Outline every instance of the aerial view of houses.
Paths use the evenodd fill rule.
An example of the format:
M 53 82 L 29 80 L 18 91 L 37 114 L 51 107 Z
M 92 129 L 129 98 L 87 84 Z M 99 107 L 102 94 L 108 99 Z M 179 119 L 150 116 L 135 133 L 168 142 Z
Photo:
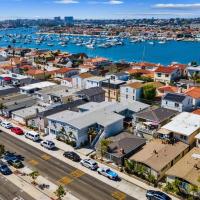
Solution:
M 10 49 L 5 48 L 0 50 L 6 59 L 0 63 L 0 104 L 1 126 L 19 135 L 25 133 L 27 138 L 35 137 L 36 133 L 44 140 L 55 144 L 59 143 L 64 149 L 73 148 L 76 153 L 102 163 L 109 168 L 117 170 L 145 184 L 156 187 L 178 198 L 199 198 L 200 176 L 199 166 L 200 152 L 200 113 L 199 109 L 200 103 L 200 89 L 193 76 L 194 71 L 192 65 L 173 64 L 167 67 L 149 63 L 131 63 L 123 69 L 113 73 L 111 69 L 117 65 L 105 58 L 84 58 L 75 56 L 71 54 L 54 51 L 20 50 L 22 55 L 9 56 Z M 73 65 L 77 60 L 82 61 L 80 65 Z M 12 61 L 21 58 L 17 65 Z M 102 66 L 105 72 L 102 73 Z

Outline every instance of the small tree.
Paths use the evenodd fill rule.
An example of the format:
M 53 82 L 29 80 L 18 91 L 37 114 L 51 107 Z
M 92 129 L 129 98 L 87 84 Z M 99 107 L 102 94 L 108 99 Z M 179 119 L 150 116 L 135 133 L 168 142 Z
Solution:
M 63 196 L 64 197 L 66 194 L 66 193 L 63 186 L 61 184 L 55 192 L 54 191 L 55 194 L 58 198 L 58 200 L 61 200 Z
M 155 98 L 156 94 L 156 87 L 154 85 L 150 84 L 146 85 L 143 87 L 143 97 L 148 100 L 153 100 Z
M 134 169 L 135 162 L 133 161 L 129 161 L 131 160 L 126 159 L 124 163 L 125 169 L 126 172 L 131 173 Z
M 36 182 L 37 177 L 39 176 L 39 172 L 38 171 L 34 171 L 29 174 L 29 175 L 33 180 L 34 185 Z
M 1 144 L 0 145 L 0 158 L 5 152 L 5 146 Z
M 3 103 L 0 103 L 0 111 L 1 111 L 0 115 L 3 115 L 3 109 L 7 108 L 6 107 Z
M 168 182 L 167 182 L 163 189 L 165 192 L 174 192 L 174 189 L 172 183 Z
M 172 182 L 173 188 L 174 188 L 174 192 L 177 194 L 181 194 L 181 188 L 180 190 L 181 181 L 177 179 L 174 179 L 176 180 Z
M 193 197 L 195 196 L 195 192 L 196 194 L 199 190 L 198 187 L 194 185 L 190 185 L 189 187 L 189 191 L 187 192 L 192 193 Z
M 106 139 L 102 139 L 100 143 L 100 149 L 102 158 L 106 153 L 108 150 L 108 145 L 112 142 L 110 140 Z

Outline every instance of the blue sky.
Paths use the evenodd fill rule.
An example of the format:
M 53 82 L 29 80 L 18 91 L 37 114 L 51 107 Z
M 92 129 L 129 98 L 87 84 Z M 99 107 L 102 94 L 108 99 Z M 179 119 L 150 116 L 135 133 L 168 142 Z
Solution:
M 73 16 L 78 19 L 91 18 L 105 19 L 134 18 L 148 18 L 152 17 L 157 18 L 184 17 L 200 17 L 200 0 L 0 0 L 0 20 L 6 19 L 23 18 L 51 18 L 55 16 Z

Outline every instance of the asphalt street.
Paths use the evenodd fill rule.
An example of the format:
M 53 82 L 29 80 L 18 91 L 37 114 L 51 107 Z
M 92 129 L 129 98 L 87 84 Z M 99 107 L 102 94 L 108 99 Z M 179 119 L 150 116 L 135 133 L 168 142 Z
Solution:
M 47 154 L 30 145 L 19 140 L 5 133 L 0 132 L 0 143 L 5 145 L 6 150 L 17 153 L 25 157 L 25 164 L 29 166 L 34 170 L 38 170 L 41 175 L 45 177 L 49 180 L 58 185 L 62 184 L 69 191 L 75 196 L 81 200 L 115 200 L 113 199 L 122 200 L 135 200 L 135 198 L 129 196 L 118 190 L 83 172 L 53 157 L 49 154 Z
M 5 178 L 6 177 L 0 176 L 0 200 L 34 200 L 33 198 L 26 193 L 20 188 L 19 188 Z

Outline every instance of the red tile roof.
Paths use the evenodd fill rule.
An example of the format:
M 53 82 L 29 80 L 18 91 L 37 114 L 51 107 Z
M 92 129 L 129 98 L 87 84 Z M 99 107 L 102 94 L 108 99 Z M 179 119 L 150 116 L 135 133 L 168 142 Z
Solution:
M 176 68 L 172 67 L 158 67 L 155 71 L 155 72 L 160 73 L 164 73 L 169 74 L 173 72 Z
M 178 87 L 167 85 L 165 86 L 161 86 L 163 87 L 158 88 L 158 91 L 162 93 L 168 92 L 173 93 L 178 92 Z
M 189 88 L 185 93 L 187 95 L 193 97 L 191 98 L 199 99 L 200 97 L 200 87 L 191 87 L 193 88 Z
M 56 71 L 57 75 L 59 72 L 59 74 L 63 74 L 74 70 L 78 70 L 74 68 L 62 68 L 57 70 Z
M 200 109 L 198 109 L 192 112 L 194 114 L 200 115 Z

